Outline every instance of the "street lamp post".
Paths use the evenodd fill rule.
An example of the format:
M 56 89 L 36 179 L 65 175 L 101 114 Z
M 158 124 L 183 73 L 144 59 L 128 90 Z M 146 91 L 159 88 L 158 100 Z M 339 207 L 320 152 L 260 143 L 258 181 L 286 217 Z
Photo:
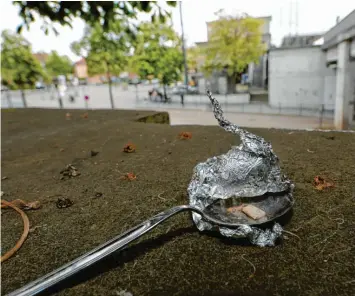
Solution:
M 186 53 L 185 42 L 184 33 L 182 11 L 182 1 L 179 1 L 180 19 L 181 23 L 182 35 L 182 49 L 183 53 L 184 67 L 185 85 L 188 85 L 188 73 L 187 64 Z

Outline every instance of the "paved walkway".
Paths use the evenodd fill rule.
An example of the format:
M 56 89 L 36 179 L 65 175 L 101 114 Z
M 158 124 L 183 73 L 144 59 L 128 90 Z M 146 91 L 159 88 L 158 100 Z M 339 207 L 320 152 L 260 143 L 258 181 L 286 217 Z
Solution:
M 318 110 L 275 110 L 265 104 L 235 104 L 227 98 L 221 97 L 221 104 L 229 120 L 241 126 L 248 127 L 282 128 L 293 129 L 314 129 L 320 127 L 320 118 Z M 210 108 L 207 96 L 196 96 L 194 102 L 185 101 L 185 107 L 182 107 L 178 98 L 170 104 L 146 101 L 141 98 L 147 95 L 149 87 L 142 87 L 137 90 L 137 94 L 134 87 L 130 86 L 127 91 L 123 91 L 118 87 L 114 87 L 114 95 L 115 107 L 118 109 L 137 109 L 163 111 L 167 111 L 170 115 L 172 125 L 218 125 Z M 107 86 L 87 86 L 79 89 L 79 94 L 74 103 L 70 102 L 68 96 L 71 92 L 64 98 L 63 103 L 65 109 L 85 109 L 84 94 L 89 94 L 90 99 L 88 106 L 89 109 L 111 109 Z M 26 91 L 26 99 L 28 107 L 51 108 L 59 108 L 56 92 L 40 91 L 32 90 L 34 91 Z M 11 99 L 12 107 L 17 108 L 23 107 L 19 90 L 11 93 Z M 1 100 L 1 108 L 7 108 L 9 103 L 7 93 L 2 93 Z M 332 126 L 332 119 L 323 118 L 322 128 L 328 128 Z M 284 115 L 273 115 L 269 113 L 280 113 Z
M 320 123 L 318 118 L 299 116 L 270 115 L 258 114 L 232 113 L 225 113 L 225 117 L 232 122 L 238 125 L 246 127 L 265 128 L 274 128 L 297 129 L 316 129 L 320 128 Z M 164 110 L 169 113 L 172 126 L 173 125 L 216 125 L 218 124 L 212 112 L 207 111 L 189 110 L 173 110 Z M 323 120 L 322 128 L 330 128 L 332 125 L 332 120 Z

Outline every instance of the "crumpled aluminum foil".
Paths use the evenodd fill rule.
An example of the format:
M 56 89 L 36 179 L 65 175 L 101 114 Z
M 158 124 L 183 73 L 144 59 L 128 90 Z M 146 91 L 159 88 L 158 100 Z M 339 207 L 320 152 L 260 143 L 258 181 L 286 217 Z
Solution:
M 190 205 L 194 206 L 202 210 L 219 199 L 227 199 L 233 197 L 251 197 L 260 196 L 266 193 L 288 192 L 292 193 L 294 186 L 288 178 L 282 174 L 279 165 L 278 157 L 274 154 L 271 144 L 267 142 L 262 138 L 246 131 L 225 119 L 219 102 L 212 95 L 208 90 L 207 94 L 212 104 L 214 115 L 220 126 L 229 132 L 239 135 L 242 143 L 238 146 L 234 146 L 225 154 L 207 159 L 205 163 L 199 163 L 194 169 L 193 176 L 188 188 L 189 199 Z M 275 224 L 273 228 L 264 230 L 247 225 L 243 225 L 236 229 L 231 229 L 220 227 L 218 228 L 220 233 L 225 236 L 238 238 L 243 237 L 249 238 L 252 244 L 260 246 L 273 246 L 277 238 L 282 235 L 282 228 L 279 224 Z M 202 219 L 201 215 L 193 212 L 193 220 L 199 230 L 210 230 L 215 227 L 210 223 Z

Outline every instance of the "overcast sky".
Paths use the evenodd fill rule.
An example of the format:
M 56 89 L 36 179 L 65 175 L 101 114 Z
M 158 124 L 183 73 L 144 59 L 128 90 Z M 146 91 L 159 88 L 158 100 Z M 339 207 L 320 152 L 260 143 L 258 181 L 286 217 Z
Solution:
M 326 31 L 335 25 L 336 17 L 344 18 L 348 14 L 355 9 L 354 1 L 346 0 L 329 1 L 319 0 L 247 0 L 243 1 L 237 0 L 183 0 L 183 17 L 185 33 L 188 45 L 192 45 L 195 42 L 206 41 L 207 35 L 206 22 L 216 19 L 214 13 L 222 8 L 228 13 L 233 13 L 244 12 L 256 17 L 261 16 L 272 16 L 271 28 L 272 40 L 274 45 L 279 45 L 282 37 L 290 33 L 295 33 L 296 31 L 300 34 L 312 33 Z M 60 34 L 57 38 L 52 32 L 47 37 L 41 29 L 41 21 L 39 20 L 32 24 L 29 31 L 24 29 L 22 33 L 26 39 L 30 41 L 35 52 L 42 51 L 49 52 L 56 49 L 60 54 L 67 55 L 74 61 L 78 61 L 78 57 L 73 54 L 70 49 L 71 43 L 80 39 L 83 33 L 84 23 L 80 20 L 73 20 L 73 29 L 66 27 L 57 27 Z M 10 0 L 0 0 L 0 26 L 1 30 L 7 29 L 14 30 L 22 22 L 18 15 L 18 8 L 12 4 Z M 173 25 L 176 31 L 181 35 L 181 30 L 179 10 L 178 6 L 172 9 L 173 19 Z

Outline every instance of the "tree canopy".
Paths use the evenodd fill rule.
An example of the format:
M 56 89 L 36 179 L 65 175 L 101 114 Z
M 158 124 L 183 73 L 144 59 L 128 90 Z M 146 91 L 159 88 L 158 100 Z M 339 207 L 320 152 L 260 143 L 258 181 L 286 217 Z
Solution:
M 25 25 L 29 29 L 31 23 L 33 23 L 37 14 L 43 19 L 43 29 L 47 33 L 50 28 L 57 34 L 58 33 L 53 25 L 58 24 L 72 27 L 71 24 L 74 18 L 79 18 L 89 25 L 93 25 L 98 22 L 103 26 L 104 30 L 108 29 L 110 23 L 125 17 L 135 20 L 140 12 L 146 13 L 150 13 L 153 21 L 159 18 L 162 23 L 168 17 L 170 17 L 170 12 L 164 9 L 155 1 L 14 1 L 13 4 L 20 7 L 19 15 L 24 22 L 18 26 L 19 33 Z M 176 1 L 167 1 L 168 6 L 176 7 Z
M 79 41 L 72 44 L 71 47 L 74 53 L 80 56 L 85 56 L 89 75 L 106 74 L 108 80 L 111 105 L 114 109 L 114 100 L 112 92 L 111 81 L 112 75 L 118 75 L 126 68 L 128 61 L 129 47 L 130 41 L 129 34 L 127 34 L 127 30 L 128 26 L 125 19 L 110 23 L 106 31 L 104 29 L 98 22 L 91 27 L 87 26 L 85 29 L 83 38 Z
M 201 57 L 201 50 L 199 47 L 195 46 L 193 47 L 187 48 L 186 53 L 187 51 L 187 62 L 188 70 L 198 72 L 199 62 L 199 61 Z
M 124 70 L 127 64 L 127 60 L 129 49 L 129 40 L 125 30 L 125 25 L 122 21 L 120 22 L 110 23 L 109 28 L 105 32 L 100 24 L 96 23 L 93 27 L 86 27 L 83 38 L 79 42 L 74 42 L 71 46 L 73 52 L 77 55 L 85 57 L 87 62 L 89 75 L 104 74 L 109 73 L 110 75 L 114 74 L 118 75 Z
M 132 58 L 132 64 L 136 66 L 136 70 L 141 78 L 146 78 L 149 76 L 153 76 L 160 79 L 163 85 L 167 85 L 180 79 L 182 74 L 183 58 L 181 50 L 181 40 L 175 31 L 169 26 L 163 23 L 157 21 L 155 22 L 147 22 L 140 24 L 134 45 L 134 54 Z
M 223 10 L 218 13 L 219 19 L 211 24 L 211 29 L 209 41 L 204 51 L 206 58 L 204 67 L 207 72 L 211 72 L 213 70 L 227 70 L 228 76 L 234 76 L 243 71 L 244 71 L 248 64 L 252 62 L 258 62 L 259 58 L 265 51 L 265 47 L 262 41 L 261 27 L 263 24 L 261 20 L 249 17 L 246 15 L 239 16 L 237 17 L 223 14 Z
M 12 89 L 23 88 L 32 88 L 40 78 L 45 78 L 46 74 L 44 72 L 42 67 L 37 59 L 33 56 L 30 43 L 23 37 L 17 34 L 13 34 L 9 31 L 6 30 L 2 32 L 1 62 L 1 79 L 3 84 L 6 85 Z
M 73 66 L 71 60 L 66 56 L 60 56 L 56 51 L 52 51 L 50 55 L 48 57 L 45 63 L 46 70 L 49 75 L 53 77 L 54 76 L 72 74 L 73 72 Z

